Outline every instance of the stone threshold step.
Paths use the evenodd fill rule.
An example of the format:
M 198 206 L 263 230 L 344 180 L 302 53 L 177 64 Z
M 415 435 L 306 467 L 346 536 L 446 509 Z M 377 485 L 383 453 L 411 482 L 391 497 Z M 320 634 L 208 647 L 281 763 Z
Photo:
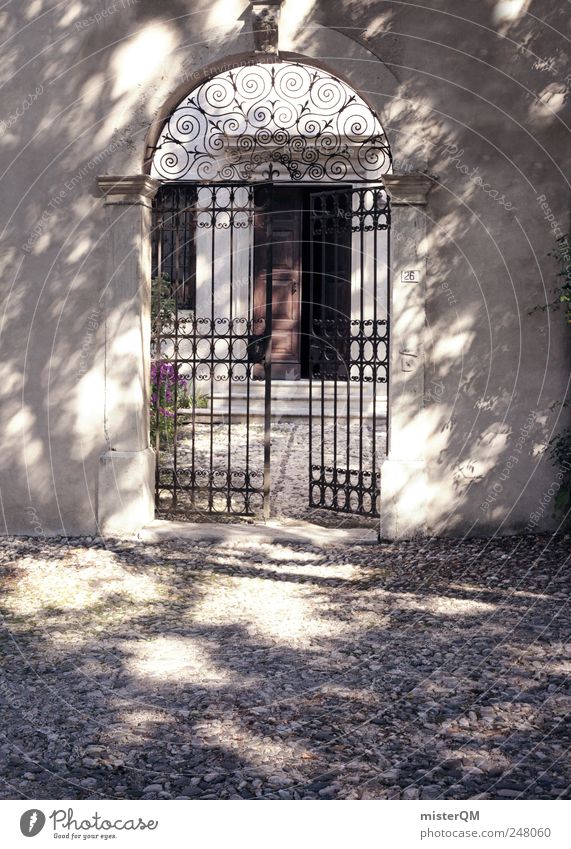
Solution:
M 226 545 L 231 545 L 243 543 L 249 547 L 271 543 L 299 544 L 328 547 L 338 544 L 349 545 L 369 545 L 378 543 L 378 535 L 376 529 L 364 528 L 328 528 L 307 522 L 285 523 L 278 520 L 270 520 L 265 523 L 239 524 L 215 523 L 200 523 L 163 520 L 154 520 L 139 531 L 138 538 L 147 543 L 159 543 L 165 541 L 211 542 Z
M 271 392 L 271 398 L 300 400 L 309 398 L 309 385 L 296 384 L 286 387 L 277 386 L 273 382 Z M 318 397 L 335 398 L 335 388 L 333 384 L 325 384 L 323 388 L 320 384 L 314 383 L 311 389 L 312 398 Z M 358 384 L 352 384 L 347 390 L 347 384 L 337 384 L 337 398 L 350 396 L 351 398 L 360 396 L 360 388 Z M 246 397 L 248 390 L 247 383 L 233 383 L 231 389 L 233 397 Z M 265 397 L 265 383 L 250 383 L 250 397 Z M 229 387 L 227 383 L 222 382 L 214 386 L 214 397 L 226 398 L 229 393 Z M 363 397 L 373 397 L 373 390 L 369 383 L 363 386 Z M 377 388 L 376 398 L 386 400 L 386 391 L 383 383 L 381 389 Z M 205 391 L 206 396 L 210 394 Z
M 264 408 L 251 405 L 249 410 L 244 406 L 233 403 L 230 415 L 227 406 L 215 408 L 212 414 L 210 408 L 196 408 L 195 413 L 195 421 L 207 421 L 212 417 L 215 421 L 228 419 L 229 415 L 232 419 L 249 420 L 264 419 L 265 415 Z M 272 406 L 271 418 L 290 419 L 309 419 L 309 408 L 298 410 Z M 336 415 L 333 409 L 326 407 L 322 418 L 329 419 L 336 419 L 342 422 L 348 419 L 352 422 L 359 422 L 361 418 L 357 409 L 353 409 L 348 418 L 344 410 L 338 410 Z M 189 408 L 185 408 L 178 411 L 177 415 L 181 419 L 192 419 L 193 410 Z M 384 409 L 377 412 L 377 423 L 384 422 L 386 417 Z M 372 410 L 363 409 L 363 420 L 372 420 Z M 314 420 L 321 418 L 321 410 L 314 407 L 312 414 Z

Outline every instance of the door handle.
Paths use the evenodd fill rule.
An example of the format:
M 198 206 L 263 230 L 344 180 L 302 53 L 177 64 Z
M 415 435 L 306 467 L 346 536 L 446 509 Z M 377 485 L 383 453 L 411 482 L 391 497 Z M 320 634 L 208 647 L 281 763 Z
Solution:
M 291 286 L 291 293 L 294 294 L 297 292 L 297 284 L 295 281 Z

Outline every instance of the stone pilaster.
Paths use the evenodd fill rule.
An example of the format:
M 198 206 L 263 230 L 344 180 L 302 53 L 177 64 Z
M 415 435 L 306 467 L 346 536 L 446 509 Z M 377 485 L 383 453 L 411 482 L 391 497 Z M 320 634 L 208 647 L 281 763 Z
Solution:
M 98 184 L 103 193 L 106 212 L 105 251 L 105 288 L 102 299 L 105 322 L 105 436 L 108 450 L 100 457 L 98 489 L 98 523 L 102 534 L 118 534 L 135 532 L 154 517 L 154 453 L 149 443 L 150 326 L 151 228 L 151 203 L 160 183 L 145 175 L 99 177 Z
M 426 217 L 424 211 L 432 181 L 424 175 L 386 175 L 385 182 L 391 201 L 390 305 L 389 309 L 390 323 L 388 430 L 388 452 L 381 469 L 381 539 L 409 538 L 426 533 L 426 467 L 423 420 L 425 367 L 424 337 L 425 333 L 426 267 L 425 245 L 426 241 Z

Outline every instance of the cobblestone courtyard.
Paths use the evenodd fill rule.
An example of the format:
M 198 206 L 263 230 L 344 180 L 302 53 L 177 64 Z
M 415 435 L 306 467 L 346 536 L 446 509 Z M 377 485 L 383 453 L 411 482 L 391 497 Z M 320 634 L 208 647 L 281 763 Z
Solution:
M 0 770 L 3 798 L 481 798 L 569 798 L 570 689 L 569 538 L 462 542 L 444 541 L 322 549 L 298 545 L 142 543 L 16 539 L 2 542 L 2 641 Z

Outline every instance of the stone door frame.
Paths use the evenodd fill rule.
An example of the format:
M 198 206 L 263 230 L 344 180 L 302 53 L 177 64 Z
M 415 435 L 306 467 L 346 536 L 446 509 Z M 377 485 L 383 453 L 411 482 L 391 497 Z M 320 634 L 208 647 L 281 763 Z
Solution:
M 151 226 L 152 201 L 161 183 L 145 173 L 100 176 L 98 180 L 106 213 L 105 289 L 103 299 L 105 346 L 105 431 L 106 449 L 99 461 L 97 509 L 99 530 L 106 535 L 135 533 L 154 518 L 155 454 L 149 443 Z M 424 210 L 432 181 L 423 173 L 384 174 L 383 179 L 391 204 L 391 234 L 389 244 L 389 310 L 390 328 L 388 418 L 388 452 L 381 466 L 381 538 L 392 539 L 426 534 L 426 465 L 422 443 L 410 438 L 411 424 L 423 417 L 425 377 L 426 241 L 427 221 Z M 324 67 L 315 57 L 290 54 L 291 58 Z M 227 64 L 240 64 L 244 56 L 233 56 Z M 149 130 L 149 140 L 156 134 L 158 121 Z M 346 83 L 358 91 L 353 80 Z M 205 69 L 197 75 L 206 78 Z

